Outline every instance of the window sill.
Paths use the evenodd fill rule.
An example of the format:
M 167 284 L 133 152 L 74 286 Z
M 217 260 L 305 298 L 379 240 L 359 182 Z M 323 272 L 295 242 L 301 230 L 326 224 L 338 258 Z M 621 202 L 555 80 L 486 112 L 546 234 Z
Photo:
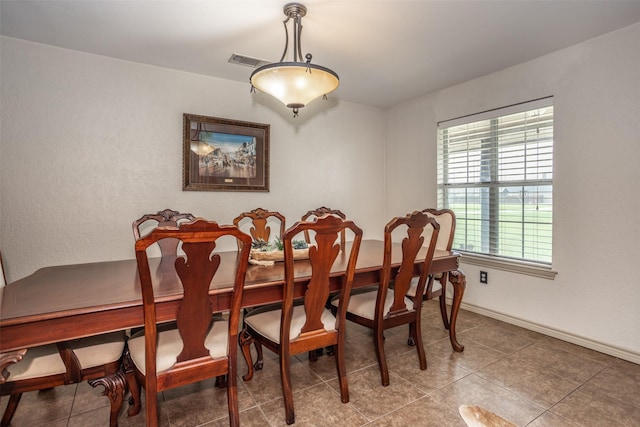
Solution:
M 460 261 L 467 264 L 474 265 L 501 270 L 511 272 L 533 276 L 550 280 L 554 280 L 556 275 L 558 274 L 557 271 L 552 270 L 551 267 L 539 264 L 522 261 L 509 260 L 496 257 L 483 256 L 476 254 L 472 254 L 461 252 L 461 256 Z

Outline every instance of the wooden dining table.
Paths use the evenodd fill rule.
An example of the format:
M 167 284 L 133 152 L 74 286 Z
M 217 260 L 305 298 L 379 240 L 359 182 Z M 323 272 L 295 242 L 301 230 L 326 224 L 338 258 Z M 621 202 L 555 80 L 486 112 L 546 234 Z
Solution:
M 143 326 L 142 301 L 136 259 L 45 267 L 0 289 L 0 370 L 22 358 L 16 356 L 31 347 Z M 247 271 L 242 305 L 248 307 L 281 301 L 284 278 L 284 263 L 276 263 L 272 266 L 250 265 Z M 183 293 L 171 260 L 150 259 L 150 267 L 157 280 L 156 296 L 158 300 L 157 311 L 159 321 L 175 320 L 175 314 Z M 449 278 L 454 290 L 450 319 L 449 335 L 453 350 L 460 352 L 465 348 L 456 340 L 456 320 L 466 283 L 465 276 L 459 269 L 457 252 L 436 251 L 432 265 L 432 273 L 450 272 Z M 383 259 L 383 240 L 363 240 L 360 248 L 353 287 L 358 288 L 379 282 Z M 229 310 L 231 291 L 235 273 L 234 268 L 221 268 L 212 282 L 209 293 L 214 312 Z M 300 284 L 295 295 L 303 297 L 303 283 L 311 277 L 311 267 L 308 260 L 297 260 L 295 264 L 295 279 Z M 341 285 L 341 275 L 345 272 L 348 250 L 341 252 L 332 272 L 330 287 L 337 291 Z M 392 268 L 399 268 L 402 251 L 398 242 L 392 261 Z M 236 250 L 219 253 L 224 259 L 238 257 Z M 2 374 L 0 381 L 6 380 Z

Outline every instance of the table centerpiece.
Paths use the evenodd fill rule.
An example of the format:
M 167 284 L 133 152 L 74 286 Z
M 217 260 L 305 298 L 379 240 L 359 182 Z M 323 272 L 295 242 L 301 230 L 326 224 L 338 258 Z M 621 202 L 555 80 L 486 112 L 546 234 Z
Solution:
M 252 241 L 252 248 L 250 252 L 250 261 L 259 261 L 252 264 L 271 265 L 276 262 L 284 261 L 284 249 L 282 240 L 278 237 L 271 243 L 261 239 Z M 293 240 L 292 243 L 294 260 L 305 259 L 309 259 L 309 248 L 307 242 L 303 240 Z

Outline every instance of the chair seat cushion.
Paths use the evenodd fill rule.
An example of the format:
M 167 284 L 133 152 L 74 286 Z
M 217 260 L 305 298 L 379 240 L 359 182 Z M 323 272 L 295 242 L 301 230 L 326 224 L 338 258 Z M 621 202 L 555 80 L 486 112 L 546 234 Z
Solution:
M 126 339 L 125 331 L 121 331 L 102 335 L 94 336 L 72 341 L 69 344 L 78 358 L 81 366 L 84 369 L 102 365 L 119 360 L 124 350 Z
M 174 328 L 164 330 L 159 330 L 157 337 L 156 372 L 162 372 L 168 370 L 176 363 L 177 356 L 181 353 L 183 346 L 182 340 L 178 329 Z M 227 357 L 228 351 L 228 324 L 227 320 L 218 320 L 213 323 L 205 338 L 205 346 L 209 351 L 212 358 L 222 358 Z M 128 343 L 131 358 L 133 362 L 140 371 L 145 375 L 145 340 L 144 331 L 140 331 L 131 338 Z
M 125 344 L 125 332 L 115 332 L 107 334 L 70 341 L 69 345 L 74 351 L 83 370 L 89 368 L 117 361 L 122 354 Z M 18 363 L 7 366 L 9 374 L 8 381 L 14 381 L 66 373 L 66 368 L 55 344 L 29 348 L 23 360 Z
M 407 296 L 411 297 L 411 298 L 415 297 L 416 292 L 419 279 L 419 277 L 413 277 L 410 283 L 410 286 L 407 292 Z M 436 292 L 442 288 L 442 286 L 439 280 L 435 279 L 433 281 L 432 288 L 432 292 Z M 426 291 L 426 285 L 425 287 L 425 293 Z M 437 275 L 436 278 L 438 277 Z
M 374 320 L 377 294 L 378 292 L 376 290 L 362 293 L 355 293 L 350 296 L 347 312 L 351 313 L 363 318 Z M 388 288 L 384 306 L 384 313 L 387 314 L 393 302 L 393 291 Z M 413 306 L 413 302 L 409 298 L 405 297 L 405 304 L 408 310 L 412 310 Z M 339 307 L 339 298 L 335 298 L 331 302 L 332 306 Z
M 6 369 L 9 373 L 8 381 L 15 381 L 46 376 L 65 373 L 66 369 L 65 366 L 58 352 L 57 346 L 54 343 L 49 345 L 41 346 L 28 349 L 27 353 L 19 363 L 9 365 Z
M 268 311 L 260 312 L 255 314 L 249 313 L 245 318 L 245 322 L 258 333 L 263 336 L 276 343 L 280 343 L 280 326 L 282 309 L 275 309 Z M 290 331 L 290 340 L 299 336 L 302 328 L 306 321 L 306 317 L 303 304 L 293 307 L 293 312 Z M 335 330 L 335 326 L 336 320 L 332 313 L 325 308 L 321 317 L 325 330 L 330 331 Z

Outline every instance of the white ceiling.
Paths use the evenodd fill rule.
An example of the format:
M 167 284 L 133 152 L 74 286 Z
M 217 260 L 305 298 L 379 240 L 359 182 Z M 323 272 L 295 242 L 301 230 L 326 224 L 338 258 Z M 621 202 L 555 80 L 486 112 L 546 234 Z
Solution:
M 385 107 L 514 65 L 635 23 L 640 21 L 640 0 L 440 0 L 408 1 L 306 0 L 307 16 L 303 18 L 302 53 L 313 53 L 313 63 L 331 68 L 340 75 L 341 86 L 331 95 L 340 99 L 374 106 Z M 284 47 L 283 10 L 284 0 L 72 0 L 0 0 L 0 33 L 7 36 L 122 59 L 248 83 L 252 68 L 228 63 L 229 56 L 235 53 L 274 62 L 279 60 Z

